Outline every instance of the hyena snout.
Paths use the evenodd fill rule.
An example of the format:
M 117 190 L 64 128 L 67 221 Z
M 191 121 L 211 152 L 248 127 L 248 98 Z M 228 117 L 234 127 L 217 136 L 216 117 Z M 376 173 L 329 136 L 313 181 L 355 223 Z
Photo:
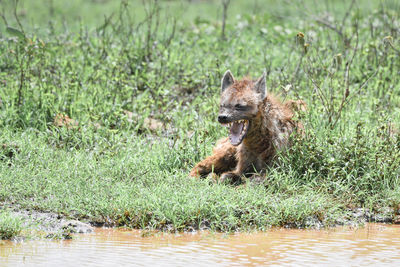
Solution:
M 229 117 L 226 115 L 220 114 L 218 117 L 218 122 L 221 123 L 229 123 Z

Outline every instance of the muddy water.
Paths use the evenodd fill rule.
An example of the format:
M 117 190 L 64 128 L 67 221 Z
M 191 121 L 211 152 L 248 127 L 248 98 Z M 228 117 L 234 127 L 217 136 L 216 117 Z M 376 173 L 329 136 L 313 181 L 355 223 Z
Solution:
M 0 243 L 0 266 L 152 266 L 230 266 L 261 265 L 313 265 L 358 266 L 375 264 L 379 266 L 385 265 L 394 266 L 400 266 L 400 225 L 369 224 L 365 227 L 360 229 L 351 229 L 337 228 L 333 230 L 298 230 L 278 229 L 260 233 L 227 235 L 207 233 L 183 234 L 178 235 L 158 234 L 148 237 L 142 237 L 141 231 L 124 231 L 112 229 L 97 229 L 93 234 L 77 235 L 72 241 L 34 241 L 21 243 L 5 242 Z

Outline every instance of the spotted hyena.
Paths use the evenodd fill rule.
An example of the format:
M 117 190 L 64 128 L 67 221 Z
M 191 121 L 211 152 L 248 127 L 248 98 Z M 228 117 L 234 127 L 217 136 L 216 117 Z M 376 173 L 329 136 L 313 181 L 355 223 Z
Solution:
M 294 113 L 293 109 L 298 108 L 304 109 L 305 105 L 303 101 L 289 101 L 282 103 L 275 97 L 271 94 L 266 94 L 266 77 L 265 73 L 256 81 L 246 78 L 239 80 L 235 80 L 229 69 L 223 76 L 221 84 L 221 92 L 220 109 L 218 117 L 218 122 L 229 128 L 229 137 L 223 138 L 219 140 L 213 150 L 213 154 L 197 164 L 191 171 L 191 176 L 205 176 L 213 172 L 214 173 L 221 176 L 221 180 L 228 180 L 232 182 L 240 181 L 242 175 L 261 171 L 272 162 L 278 150 L 281 150 L 289 145 L 289 135 L 297 129 L 301 128 L 301 124 L 293 120 Z

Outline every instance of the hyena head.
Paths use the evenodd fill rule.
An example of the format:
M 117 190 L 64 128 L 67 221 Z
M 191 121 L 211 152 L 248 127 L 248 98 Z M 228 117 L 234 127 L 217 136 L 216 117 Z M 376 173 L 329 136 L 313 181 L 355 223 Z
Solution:
M 229 138 L 232 145 L 237 146 L 241 144 L 250 128 L 253 120 L 258 114 L 260 104 L 262 103 L 266 95 L 266 82 L 265 73 L 255 82 L 245 78 L 240 81 L 236 81 L 229 70 L 224 73 L 221 83 L 221 92 L 220 109 L 218 117 L 218 121 L 222 124 L 230 128 Z

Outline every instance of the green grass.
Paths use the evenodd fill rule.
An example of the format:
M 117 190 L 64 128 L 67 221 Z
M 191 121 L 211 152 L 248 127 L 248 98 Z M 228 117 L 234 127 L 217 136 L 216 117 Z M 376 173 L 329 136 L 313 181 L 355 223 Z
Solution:
M 0 239 L 10 239 L 19 235 L 22 231 L 21 220 L 17 217 L 13 215 L 9 212 L 5 210 L 0 210 Z
M 2 25 L 0 33 L 0 201 L 17 204 L 24 208 L 55 212 L 71 217 L 139 228 L 171 230 L 197 229 L 207 227 L 222 231 L 265 229 L 271 226 L 307 226 L 310 218 L 316 218 L 327 225 L 334 225 L 339 219 L 347 216 L 350 209 L 364 207 L 376 212 L 383 207 L 396 207 L 400 202 L 400 137 L 391 131 L 399 127 L 400 117 L 399 4 L 395 1 L 358 1 L 343 21 L 349 5 L 346 1 L 305 1 L 304 7 L 299 3 L 284 5 L 279 1 L 233 1 L 229 8 L 225 40 L 221 38 L 222 11 L 220 1 L 162 1 L 155 6 L 137 1 L 72 1 L 65 7 L 55 0 L 53 9 L 45 9 L 44 1 L 23 1 L 17 10 L 24 34 L 12 14 L 12 3 L 5 4 L 5 16 L 11 30 Z M 238 187 L 216 184 L 208 180 L 196 180 L 188 177 L 191 166 L 210 153 L 215 140 L 227 134 L 217 122 L 220 77 L 229 68 L 237 78 L 247 75 L 257 78 L 266 68 L 268 91 L 281 95 L 281 99 L 304 99 L 309 109 L 301 118 L 305 125 L 305 138 L 294 141 L 295 146 L 280 155 L 279 164 L 270 168 L 263 184 L 246 183 Z M 57 114 L 67 115 L 76 122 L 70 127 L 57 127 L 53 122 Z M 149 117 L 161 123 L 160 127 L 149 127 Z M 340 33 L 320 23 L 319 19 L 335 27 Z M 160 10 L 147 19 L 145 11 Z

